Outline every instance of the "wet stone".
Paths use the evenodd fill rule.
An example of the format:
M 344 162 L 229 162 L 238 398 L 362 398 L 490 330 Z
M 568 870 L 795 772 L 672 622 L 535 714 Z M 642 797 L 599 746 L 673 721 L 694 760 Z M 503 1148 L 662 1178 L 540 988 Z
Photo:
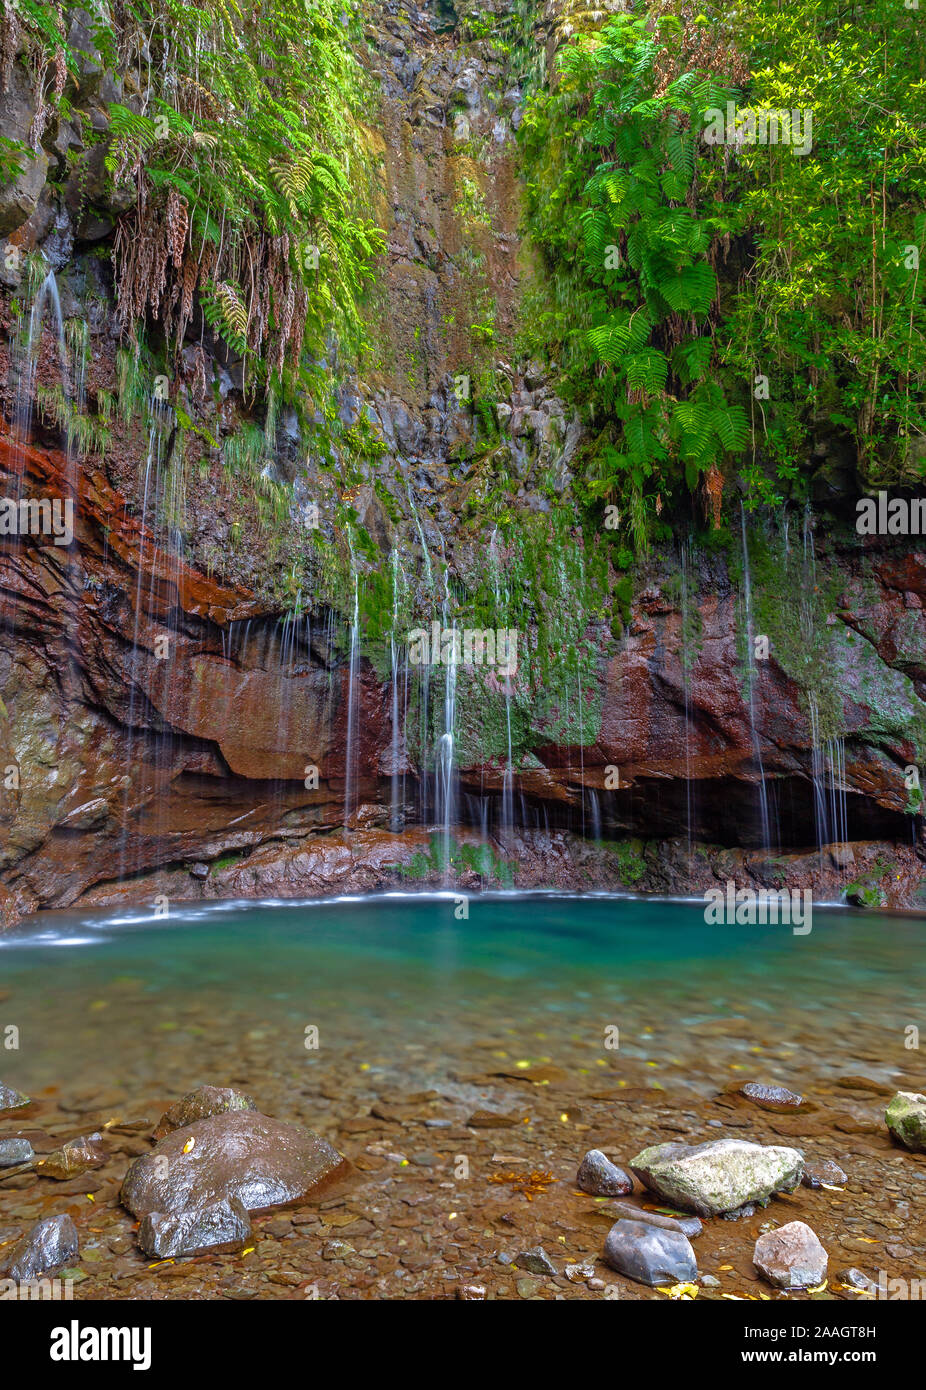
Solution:
M 740 1088 L 739 1094 L 764 1110 L 781 1113 L 795 1110 L 803 1104 L 803 1097 L 783 1087 L 758 1083 L 748 1083 Z
M 68 1180 L 105 1165 L 109 1158 L 109 1152 L 99 1132 L 67 1142 L 60 1148 L 42 1157 L 38 1162 L 36 1170 L 40 1176 L 61 1180 Z
M 154 1132 L 153 1138 L 158 1141 L 176 1129 L 187 1126 L 199 1120 L 231 1111 L 256 1110 L 255 1104 L 250 1097 L 231 1088 L 221 1088 L 205 1085 L 185 1095 L 163 1114 Z
M 740 1140 L 721 1139 L 694 1146 L 681 1143 L 665 1143 L 645 1148 L 630 1163 L 631 1170 L 647 1187 L 673 1206 L 708 1216 L 736 1210 L 751 1201 L 763 1201 L 777 1191 L 792 1191 L 799 1184 L 803 1169 L 803 1156 L 798 1150 L 781 1146 L 765 1146 Z
M 631 1192 L 633 1187 L 632 1179 L 608 1159 L 604 1153 L 599 1150 L 590 1150 L 585 1155 L 579 1167 L 576 1182 L 582 1191 L 595 1196 L 622 1196 Z
M 878 1286 L 870 1277 L 856 1267 L 849 1267 L 838 1272 L 835 1277 L 836 1281 L 850 1288 L 863 1292 L 871 1293 L 876 1291 Z
M 34 1153 L 31 1143 L 24 1139 L 13 1138 L 0 1140 L 0 1168 L 12 1167 L 33 1160 Z
M 893 1138 L 910 1151 L 919 1152 L 926 1152 L 926 1096 L 912 1092 L 897 1092 L 889 1104 L 885 1112 L 885 1121 Z
M 140 1248 L 149 1256 L 160 1259 L 181 1256 L 191 1256 L 207 1250 L 213 1253 L 241 1249 L 251 1236 L 251 1221 L 239 1200 L 233 1198 L 193 1210 L 165 1215 L 158 1212 L 148 1213 L 141 1221 L 137 1237 Z
M 4 1276 L 20 1282 L 27 1282 L 43 1274 L 60 1268 L 78 1256 L 79 1246 L 77 1231 L 71 1218 L 63 1214 L 44 1219 L 33 1226 L 25 1238 L 10 1252 L 0 1252 L 0 1259 L 6 1254 L 6 1261 L 0 1265 L 0 1271 Z
M 802 1185 L 812 1189 L 818 1189 L 824 1186 L 843 1187 L 848 1183 L 848 1177 L 841 1167 L 831 1159 L 814 1159 L 806 1161 L 802 1178 Z
M 594 1278 L 594 1266 L 591 1262 L 582 1263 L 566 1264 L 564 1271 L 565 1276 L 570 1283 L 586 1283 L 589 1279 Z
M 322 1189 L 328 1182 L 350 1170 L 348 1164 L 327 1142 L 310 1131 L 282 1123 L 253 1111 L 228 1111 L 177 1130 L 160 1141 L 151 1152 L 131 1162 L 121 1189 L 122 1204 L 139 1217 L 155 1212 L 165 1215 L 183 1214 L 189 1221 L 222 1200 L 238 1199 L 247 1211 L 260 1211 L 296 1202 Z
M 507 1114 L 483 1110 L 477 1110 L 470 1116 L 466 1122 L 469 1127 L 486 1129 L 487 1128 L 507 1128 L 521 1123 L 523 1116 L 514 1114 Z
M 486 1290 L 484 1286 L 472 1284 L 462 1284 L 456 1287 L 455 1295 L 458 1300 L 467 1301 L 482 1301 L 486 1299 Z
M 760 1235 L 755 1244 L 753 1259 L 756 1268 L 768 1282 L 782 1288 L 789 1289 L 820 1286 L 826 1276 L 828 1258 L 827 1253 L 815 1233 L 805 1222 L 793 1221 L 775 1230 Z
M 652 1286 L 670 1283 L 689 1282 L 697 1277 L 697 1266 L 695 1254 L 687 1238 L 678 1232 L 664 1230 L 644 1222 L 621 1219 L 612 1226 L 605 1241 L 604 1258 L 607 1264 L 617 1272 L 637 1282 Z
M 556 1276 L 557 1270 L 541 1245 L 537 1246 L 517 1254 L 513 1261 L 518 1268 L 532 1274 Z
M 29 1097 L 0 1082 L 0 1113 L 25 1107 L 31 1103 Z
M 608 1204 L 605 1209 L 609 1214 L 613 1213 L 617 1217 L 644 1222 L 663 1229 L 679 1232 L 690 1240 L 701 1234 L 703 1227 L 701 1220 L 695 1216 L 675 1218 L 656 1213 L 646 1211 L 627 1202 L 616 1201 Z

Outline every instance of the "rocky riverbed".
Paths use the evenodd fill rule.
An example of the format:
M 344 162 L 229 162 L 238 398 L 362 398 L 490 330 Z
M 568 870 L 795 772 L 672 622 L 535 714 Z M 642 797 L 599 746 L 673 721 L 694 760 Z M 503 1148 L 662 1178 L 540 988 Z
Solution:
M 319 1068 L 300 1089 L 268 1067 L 262 1038 L 249 1036 L 232 1071 L 210 1073 L 224 1087 L 177 1099 L 166 1084 L 132 1092 L 121 1086 L 47 1087 L 31 1100 L 0 1087 L 2 1145 L 29 1145 L 35 1157 L 0 1173 L 0 1267 L 5 1297 L 16 1297 L 10 1280 L 46 1277 L 69 1281 L 73 1299 L 349 1299 L 664 1298 L 734 1299 L 916 1297 L 914 1280 L 926 1278 L 926 1154 L 922 1140 L 926 1103 L 910 1076 L 897 1139 L 886 1126 L 885 1109 L 897 1088 L 858 1073 L 806 1080 L 801 1094 L 748 1084 L 770 1072 L 768 1057 L 732 1081 L 718 1069 L 707 1089 L 673 1073 L 656 1084 L 645 1061 L 585 1071 L 571 1067 L 566 1056 L 531 1062 L 515 1055 L 501 1029 L 497 1036 L 474 1040 L 465 1061 L 428 1089 L 415 1089 L 420 1058 L 399 1069 L 391 1056 Z M 735 1055 L 742 1024 L 730 1018 L 697 1035 L 710 1071 L 718 1054 Z

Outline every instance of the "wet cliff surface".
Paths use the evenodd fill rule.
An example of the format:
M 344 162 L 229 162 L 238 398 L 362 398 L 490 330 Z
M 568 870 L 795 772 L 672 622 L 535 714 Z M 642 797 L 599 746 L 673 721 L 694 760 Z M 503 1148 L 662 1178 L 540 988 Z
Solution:
M 733 529 L 729 545 L 665 547 L 627 577 L 612 565 L 611 537 L 584 526 L 571 464 L 594 441 L 518 341 L 531 253 L 522 239 L 517 145 L 524 57 L 464 12 L 395 4 L 370 9 L 360 56 L 372 91 L 366 141 L 373 211 L 387 242 L 366 311 L 372 347 L 358 365 L 330 354 L 333 403 L 318 403 L 315 435 L 284 414 L 252 488 L 241 488 L 222 461 L 253 412 L 240 361 L 196 318 L 166 402 L 143 375 L 132 381 L 115 309 L 109 246 L 126 197 L 99 169 L 101 144 L 81 148 L 79 121 L 46 130 L 41 165 L 3 203 L 6 243 L 24 254 L 6 265 L 0 495 L 72 498 L 74 543 L 34 535 L 0 536 L 0 908 L 7 920 L 41 907 L 165 897 L 315 895 L 406 881 L 688 891 L 743 875 L 766 888 L 798 883 L 835 898 L 849 885 L 888 905 L 915 904 L 922 871 L 917 767 L 926 748 L 926 554 L 912 541 L 858 538 L 846 517 L 802 508 Z M 409 661 L 409 632 L 435 621 L 443 631 L 515 629 L 519 659 L 508 668 Z M 88 58 L 72 102 L 99 126 L 124 82 Z M 535 24 L 532 60 L 551 53 L 576 17 L 553 5 Z M 30 93 L 10 86 L 7 120 L 28 125 Z

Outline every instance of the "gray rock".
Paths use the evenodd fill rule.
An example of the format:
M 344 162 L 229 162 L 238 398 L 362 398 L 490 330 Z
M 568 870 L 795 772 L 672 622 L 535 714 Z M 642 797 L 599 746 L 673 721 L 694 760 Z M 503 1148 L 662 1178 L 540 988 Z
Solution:
M 671 1205 L 707 1216 L 733 1211 L 751 1201 L 764 1201 L 777 1191 L 792 1191 L 800 1182 L 803 1169 L 803 1155 L 797 1150 L 781 1146 L 764 1146 L 735 1139 L 718 1139 L 694 1146 L 681 1143 L 665 1143 L 646 1148 L 631 1161 L 631 1171 L 650 1189 Z
M 695 1254 L 687 1238 L 679 1232 L 668 1231 L 645 1222 L 621 1219 L 612 1226 L 605 1241 L 604 1258 L 607 1264 L 618 1273 L 648 1286 L 691 1281 L 697 1277 L 697 1267 Z
M 805 1162 L 804 1171 L 802 1177 L 802 1185 L 812 1189 L 818 1189 L 824 1185 L 838 1187 L 844 1187 L 848 1181 L 847 1175 L 837 1163 L 830 1159 L 813 1159 Z
M 22 226 L 33 213 L 45 185 L 49 161 L 44 149 L 34 152 L 29 149 L 32 123 L 35 113 L 34 95 L 31 83 L 22 64 L 13 62 L 6 89 L 0 95 L 0 126 L 6 139 L 19 142 L 28 147 L 26 152 L 20 156 L 20 173 L 0 188 L 0 235 L 4 235 Z
M 31 1103 L 30 1098 L 0 1082 L 0 1113 L 27 1106 Z
M 585 1155 L 577 1172 L 577 1184 L 582 1191 L 595 1196 L 621 1196 L 630 1193 L 633 1187 L 632 1179 L 608 1159 L 604 1153 L 598 1150 L 590 1150 Z
M 220 1088 L 204 1085 L 185 1095 L 164 1113 L 154 1131 L 153 1138 L 157 1141 L 175 1130 L 192 1124 L 199 1120 L 231 1111 L 256 1111 L 255 1102 L 248 1096 L 231 1088 Z
M 531 1274 L 556 1276 L 557 1272 L 556 1268 L 542 1247 L 538 1246 L 519 1253 L 512 1262 L 517 1267 Z
M 641 1221 L 663 1229 L 679 1232 L 690 1240 L 701 1234 L 703 1226 L 699 1218 L 695 1216 L 680 1218 L 674 1218 L 646 1211 L 626 1202 L 616 1201 L 608 1204 L 604 1209 L 609 1213 L 613 1213 L 619 1218 Z
M 72 1219 L 65 1214 L 43 1219 L 34 1226 L 27 1235 L 8 1255 L 5 1263 L 0 1266 L 0 1273 L 18 1282 L 28 1282 L 42 1274 L 64 1266 L 76 1258 L 79 1252 L 78 1235 Z
M 157 1212 L 148 1213 L 141 1221 L 137 1237 L 140 1248 L 148 1255 L 155 1258 L 164 1258 L 193 1255 L 205 1250 L 215 1253 L 240 1249 L 250 1237 L 252 1229 L 250 1219 L 242 1204 L 236 1198 L 191 1210 L 167 1215 Z
M 192 877 L 203 880 L 209 877 L 210 870 L 208 864 L 201 862 L 195 862 L 190 867 L 189 871 Z
M 280 1122 L 250 1110 L 233 1110 L 201 1120 L 172 1133 L 130 1164 L 120 1193 L 123 1204 L 139 1218 L 154 1212 L 164 1216 L 182 1215 L 192 1223 L 217 1203 L 237 1199 L 247 1212 L 260 1211 L 302 1200 L 351 1170 L 349 1164 L 324 1140 L 308 1130 Z
M 11 1138 L 9 1139 L 0 1139 L 0 1168 L 10 1167 L 31 1161 L 35 1155 L 31 1143 L 25 1139 Z
M 890 1102 L 885 1112 L 885 1120 L 892 1137 L 909 1151 L 926 1152 L 926 1096 L 919 1093 L 907 1092 L 898 1092 Z
M 803 1222 L 793 1221 L 775 1230 L 760 1235 L 755 1244 L 753 1259 L 756 1268 L 768 1282 L 785 1289 L 813 1287 L 820 1285 L 826 1277 L 828 1258 L 826 1251 L 812 1229 Z
M 595 1275 L 594 1265 L 590 1262 L 567 1264 L 564 1269 L 564 1273 L 567 1280 L 571 1283 L 585 1283 Z

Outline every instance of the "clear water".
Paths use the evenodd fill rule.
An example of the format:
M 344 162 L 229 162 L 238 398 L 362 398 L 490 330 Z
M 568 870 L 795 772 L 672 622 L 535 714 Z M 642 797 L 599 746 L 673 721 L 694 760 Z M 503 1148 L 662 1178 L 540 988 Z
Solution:
M 619 898 L 506 895 L 471 899 L 469 920 L 455 920 L 453 897 L 398 896 L 307 904 L 219 904 L 172 908 L 169 920 L 98 914 L 47 913 L 0 939 L 0 1025 L 19 1028 L 20 1046 L 3 1054 L 0 1077 L 36 1095 L 49 1088 L 125 1086 L 135 1095 L 172 1094 L 205 1081 L 245 1080 L 269 1090 L 330 1077 L 345 1091 L 377 1084 L 431 1085 L 485 1064 L 486 1057 L 548 1061 L 581 1072 L 604 1068 L 636 1084 L 670 1084 L 674 1077 L 705 1090 L 739 1070 L 782 1083 L 855 1071 L 886 1080 L 917 1068 L 904 1029 L 924 1023 L 926 921 L 920 918 L 817 910 L 811 935 L 797 938 L 788 927 L 707 927 L 701 907 L 683 903 Z M 619 1028 L 619 1049 L 604 1045 L 608 1027 Z M 319 1048 L 305 1048 L 309 1027 L 319 1029 Z

